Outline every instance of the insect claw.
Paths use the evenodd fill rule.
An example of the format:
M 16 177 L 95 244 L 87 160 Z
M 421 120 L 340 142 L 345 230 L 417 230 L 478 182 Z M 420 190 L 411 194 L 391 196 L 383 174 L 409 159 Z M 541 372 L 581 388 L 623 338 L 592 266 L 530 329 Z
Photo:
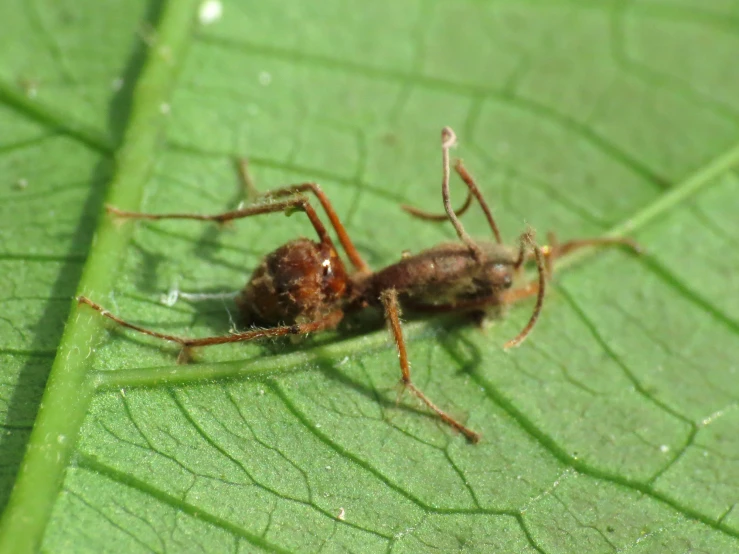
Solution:
M 631 249 L 634 253 L 638 255 L 642 255 L 646 254 L 646 249 L 644 248 L 638 243 L 632 239 L 628 238 L 624 240 L 624 245 Z
M 120 228 L 124 224 L 128 218 L 123 211 L 116 207 L 106 203 L 105 208 L 106 212 L 112 216 L 111 221 L 116 228 Z
M 503 345 L 503 349 L 507 351 L 511 349 L 512 348 L 519 347 L 522 342 L 522 340 L 518 340 L 516 337 L 516 339 L 512 339 L 508 341 Z
M 477 444 L 481 441 L 482 435 L 465 427 L 459 431 L 467 438 L 467 440 L 473 444 Z
M 194 356 L 192 347 L 183 346 L 178 355 L 177 359 L 177 363 L 183 365 L 190 363 L 194 360 Z

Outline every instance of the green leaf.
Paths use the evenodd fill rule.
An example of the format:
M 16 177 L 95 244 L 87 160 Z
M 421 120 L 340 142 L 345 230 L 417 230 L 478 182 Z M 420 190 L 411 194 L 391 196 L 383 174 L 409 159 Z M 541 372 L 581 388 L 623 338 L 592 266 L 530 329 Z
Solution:
M 225 2 L 221 18 L 207 24 L 197 2 L 12 2 L 0 5 L 0 166 L 6 185 L 0 210 L 2 420 L 0 552 L 196 551 L 509 552 L 727 552 L 739 549 L 739 439 L 739 364 L 739 219 L 739 101 L 737 9 L 730 1 L 395 2 Z M 161 303 L 166 291 L 215 292 L 238 290 L 264 254 L 311 229 L 302 214 L 258 216 L 222 229 L 193 221 L 115 222 L 101 210 L 104 202 L 129 210 L 214 213 L 235 207 L 242 197 L 232 159 L 247 155 L 259 189 L 308 180 L 320 181 L 364 257 L 376 268 L 455 236 L 450 226 L 414 220 L 398 210 L 401 202 L 439 212 L 439 131 L 444 124 L 456 128 L 465 162 L 479 180 L 506 237 L 512 241 L 527 223 L 563 238 L 632 235 L 648 252 L 640 258 L 614 249 L 563 259 L 534 334 L 517 350 L 501 349 L 529 318 L 531 303 L 515 306 L 483 331 L 458 318 L 405 323 L 415 382 L 429 397 L 483 435 L 480 445 L 471 446 L 406 394 L 398 401 L 398 358 L 389 337 L 372 318 L 351 330 L 289 343 L 231 345 L 202 350 L 197 364 L 177 365 L 174 348 L 107 324 L 99 315 L 72 302 L 74 294 L 86 294 L 120 316 L 165 332 L 200 336 L 229 333 L 231 304 L 225 301 Z M 475 210 L 463 218 L 471 235 L 489 236 L 483 217 Z

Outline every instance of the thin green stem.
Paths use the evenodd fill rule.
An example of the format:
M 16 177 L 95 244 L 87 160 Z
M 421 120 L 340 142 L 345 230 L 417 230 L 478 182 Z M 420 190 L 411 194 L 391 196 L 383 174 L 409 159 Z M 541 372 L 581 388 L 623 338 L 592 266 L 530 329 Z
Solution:
M 139 387 L 149 387 L 198 382 L 210 382 L 217 379 L 254 378 L 307 366 L 325 360 L 341 360 L 358 352 L 366 353 L 386 348 L 390 345 L 390 338 L 386 330 L 382 329 L 368 334 L 277 356 L 261 356 L 252 360 L 238 360 L 214 363 L 202 363 L 191 365 L 180 365 L 93 372 L 91 376 L 95 388 L 100 390 Z M 456 318 L 444 316 L 429 320 L 412 322 L 404 324 L 404 335 L 409 339 L 428 334 L 440 325 L 440 321 L 446 321 Z

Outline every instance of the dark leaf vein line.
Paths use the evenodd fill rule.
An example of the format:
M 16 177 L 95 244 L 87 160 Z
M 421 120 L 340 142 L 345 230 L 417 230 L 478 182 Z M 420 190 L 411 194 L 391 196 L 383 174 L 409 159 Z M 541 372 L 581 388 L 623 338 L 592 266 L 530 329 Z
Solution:
M 397 484 L 388 479 L 384 474 L 365 461 L 336 443 L 327 435 L 319 430 L 292 401 L 276 381 L 270 381 L 267 385 L 272 389 L 284 404 L 288 410 L 303 426 L 309 432 L 330 449 L 360 468 L 366 471 L 377 479 L 390 489 L 410 501 L 425 512 L 443 515 L 468 514 L 481 515 L 519 516 L 520 512 L 513 510 L 481 508 L 461 509 L 446 509 L 430 505 L 407 491 Z
M 249 543 L 271 552 L 287 553 L 287 551 L 255 534 L 249 533 L 242 528 L 224 519 L 205 511 L 200 507 L 193 505 L 155 487 L 146 482 L 111 467 L 89 456 L 80 456 L 77 460 L 77 466 L 109 479 L 153 498 L 160 502 L 186 514 L 191 517 L 219 528 L 236 537 L 244 539 Z
M 79 493 L 78 492 L 67 489 L 67 493 L 89 509 L 97 514 L 102 519 L 107 522 L 113 527 L 136 542 L 147 550 L 152 551 L 151 547 L 130 531 L 116 522 L 109 516 L 102 511 L 99 507 L 92 504 Z
M 545 449 L 556 459 L 566 466 L 584 475 L 641 493 L 690 519 L 698 521 L 715 530 L 734 538 L 739 538 L 739 532 L 726 524 L 720 523 L 687 504 L 683 504 L 664 493 L 657 491 L 652 485 L 600 469 L 584 462 L 570 455 L 551 437 L 538 427 L 509 399 L 492 383 L 483 378 L 475 372 L 471 378 L 482 387 L 489 399 L 506 412 L 520 427 L 527 434 Z
M 112 154 L 114 150 L 111 140 L 105 134 L 82 123 L 73 121 L 68 114 L 60 113 L 48 106 L 43 105 L 39 101 L 31 99 L 16 86 L 0 77 L 0 104 L 4 104 L 12 108 L 19 113 L 41 124 L 49 130 L 66 135 L 96 151 L 107 156 Z
M 655 275 L 662 281 L 680 294 L 685 299 L 695 306 L 707 313 L 721 323 L 734 334 L 739 335 L 739 322 L 724 312 L 718 307 L 687 285 L 656 259 L 652 256 L 645 256 L 641 258 L 642 263 Z
M 215 441 L 195 419 L 190 413 L 179 398 L 174 392 L 170 391 L 171 397 L 180 411 L 192 427 L 207 444 L 233 463 L 243 471 L 257 486 L 279 498 L 305 506 L 318 512 L 330 519 L 335 519 L 334 515 L 316 505 L 311 497 L 312 493 L 310 489 L 308 478 L 303 469 L 298 467 L 291 461 L 290 462 L 303 476 L 309 491 L 309 500 L 304 500 L 294 497 L 288 497 L 266 484 L 259 481 L 251 474 L 243 463 L 237 459 Z M 370 529 L 365 528 L 350 522 L 345 521 L 341 523 L 387 540 L 389 537 Z

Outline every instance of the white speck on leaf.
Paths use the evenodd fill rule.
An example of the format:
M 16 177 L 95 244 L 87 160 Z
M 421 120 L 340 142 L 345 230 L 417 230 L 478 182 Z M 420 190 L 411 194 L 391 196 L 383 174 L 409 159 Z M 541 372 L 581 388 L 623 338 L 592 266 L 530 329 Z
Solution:
M 222 17 L 223 11 L 223 6 L 220 0 L 205 0 L 201 5 L 198 14 L 199 22 L 203 25 L 211 24 L 217 21 Z
M 660 446 L 660 452 L 665 453 L 669 452 L 670 451 L 670 447 L 668 445 L 664 444 Z
M 268 86 L 272 81 L 272 77 L 270 73 L 266 71 L 262 71 L 259 75 L 258 80 L 259 80 L 259 84 L 263 86 Z
M 124 83 L 124 79 L 120 77 L 118 77 L 112 81 L 111 86 L 112 90 L 117 92 L 118 91 L 123 87 Z
M 337 519 L 341 521 L 344 521 L 345 519 L 345 509 L 342 507 L 341 507 L 337 516 Z

